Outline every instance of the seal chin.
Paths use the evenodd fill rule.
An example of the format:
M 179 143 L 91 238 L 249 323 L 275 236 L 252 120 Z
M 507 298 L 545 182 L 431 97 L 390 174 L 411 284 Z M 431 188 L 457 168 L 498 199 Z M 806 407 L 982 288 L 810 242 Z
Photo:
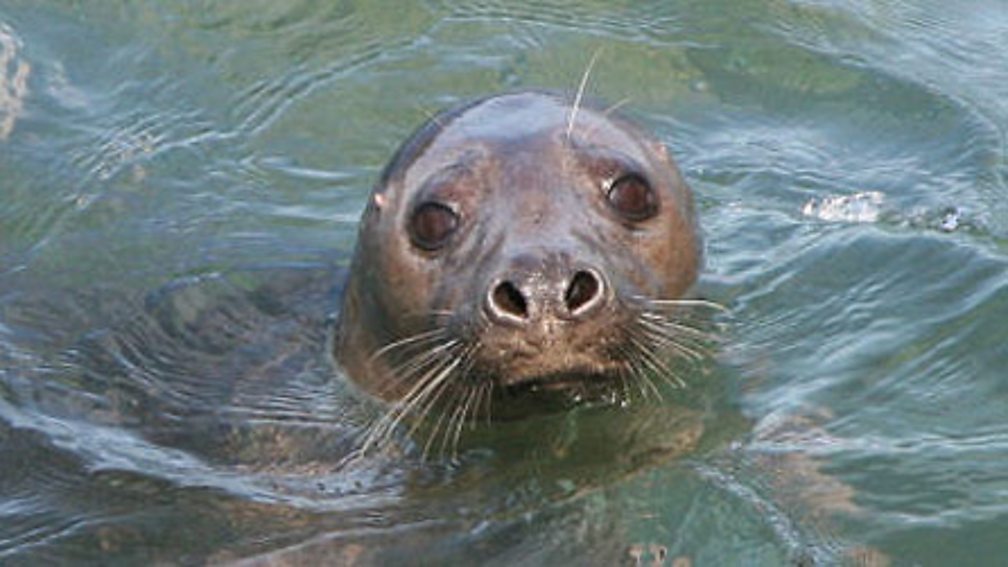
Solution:
M 509 365 L 507 369 L 494 374 L 496 382 L 503 387 L 512 387 L 522 385 L 528 385 L 553 390 L 562 389 L 588 382 L 606 382 L 619 373 L 620 367 L 611 361 L 599 361 L 583 362 L 572 364 L 566 360 L 551 364 L 545 361 L 531 361 L 523 364 Z

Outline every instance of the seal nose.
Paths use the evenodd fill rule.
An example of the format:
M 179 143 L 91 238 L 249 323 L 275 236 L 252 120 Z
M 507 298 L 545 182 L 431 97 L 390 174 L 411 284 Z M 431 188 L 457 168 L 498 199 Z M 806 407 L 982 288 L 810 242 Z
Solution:
M 573 275 L 564 295 L 564 304 L 570 314 L 577 316 L 588 311 L 600 302 L 602 290 L 601 280 L 594 272 L 586 270 L 579 270 Z
M 490 314 L 501 320 L 513 319 L 519 321 L 527 319 L 529 315 L 527 298 L 514 283 L 508 280 L 503 280 L 493 287 L 488 304 Z
M 572 272 L 555 270 L 518 270 L 495 281 L 487 295 L 486 308 L 491 318 L 497 322 L 517 325 L 528 324 L 540 319 L 553 318 L 574 320 L 586 318 L 603 304 L 606 288 L 604 279 L 598 271 L 591 268 L 580 268 Z

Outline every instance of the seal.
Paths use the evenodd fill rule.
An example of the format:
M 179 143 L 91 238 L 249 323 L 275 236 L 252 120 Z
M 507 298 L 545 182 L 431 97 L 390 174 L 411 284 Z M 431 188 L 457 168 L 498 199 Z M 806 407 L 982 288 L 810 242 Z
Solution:
M 334 354 L 348 376 L 365 391 L 401 408 L 397 420 L 407 413 L 428 414 L 436 404 L 447 404 L 454 420 L 466 420 L 500 391 L 615 391 L 636 380 L 653 389 L 653 374 L 664 374 L 667 357 L 698 355 L 690 345 L 702 333 L 677 321 L 676 313 L 691 303 L 686 295 L 696 280 L 702 255 L 691 192 L 663 145 L 639 127 L 599 106 L 580 107 L 566 96 L 545 92 L 518 92 L 487 97 L 445 111 L 433 117 L 401 145 L 384 170 L 363 213 L 335 337 Z

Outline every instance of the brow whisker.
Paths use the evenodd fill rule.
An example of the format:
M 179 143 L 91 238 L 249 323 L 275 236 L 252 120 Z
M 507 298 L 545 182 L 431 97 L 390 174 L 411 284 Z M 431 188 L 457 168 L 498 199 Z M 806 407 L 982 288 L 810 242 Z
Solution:
M 572 105 L 566 130 L 565 139 L 569 141 L 571 137 L 575 122 L 576 117 L 581 105 L 583 96 L 592 70 L 602 49 L 600 46 L 593 54 L 583 74 Z

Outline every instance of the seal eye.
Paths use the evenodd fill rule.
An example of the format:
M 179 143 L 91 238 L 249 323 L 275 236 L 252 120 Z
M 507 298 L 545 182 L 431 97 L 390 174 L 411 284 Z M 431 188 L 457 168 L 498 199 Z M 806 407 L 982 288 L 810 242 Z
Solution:
M 443 204 L 435 202 L 426 202 L 421 204 L 414 210 L 410 223 L 412 241 L 419 248 L 430 251 L 436 250 L 444 246 L 457 229 L 459 222 L 459 217 L 452 209 Z
M 607 198 L 610 205 L 623 216 L 633 221 L 643 221 L 657 214 L 657 198 L 649 183 L 640 175 L 631 172 L 614 180 L 609 186 L 607 193 Z

